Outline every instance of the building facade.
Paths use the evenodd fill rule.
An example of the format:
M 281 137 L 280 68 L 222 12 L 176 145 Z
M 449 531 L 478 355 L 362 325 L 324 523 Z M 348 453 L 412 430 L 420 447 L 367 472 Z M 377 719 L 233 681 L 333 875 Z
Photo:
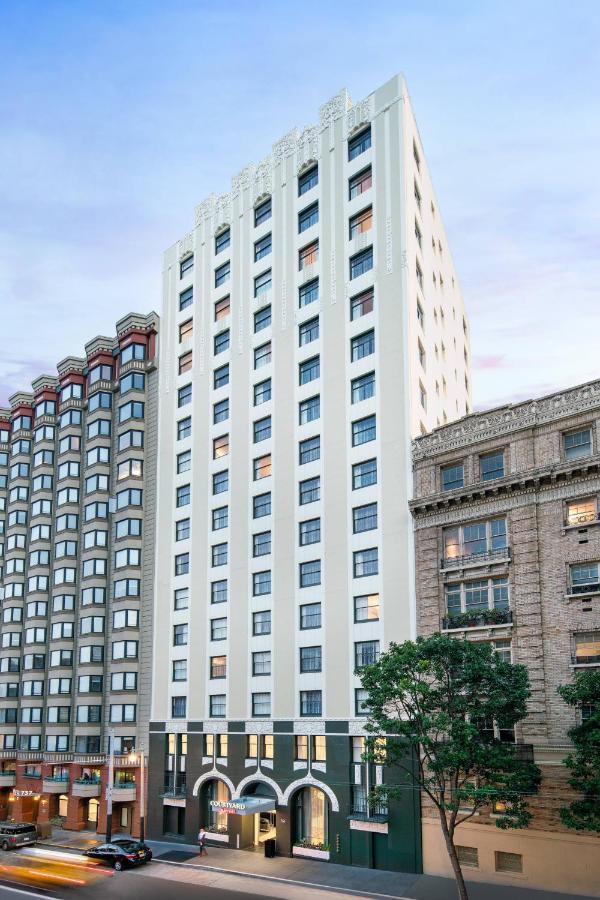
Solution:
M 0 657 L 0 819 L 43 822 L 60 819 L 70 829 L 96 828 L 105 831 L 108 731 L 114 731 L 114 829 L 136 833 L 139 826 L 139 752 L 147 748 L 150 693 L 153 566 L 155 533 L 154 506 L 157 429 L 157 315 L 129 315 L 118 321 L 115 338 L 98 337 L 87 343 L 85 358 L 69 357 L 58 364 L 58 376 L 41 376 L 33 382 L 33 393 L 17 393 L 10 398 L 10 409 L 0 409 L 0 527 L 2 531 Z
M 211 195 L 196 208 L 195 227 L 164 254 L 157 515 L 160 523 L 155 590 L 154 680 L 150 742 L 151 766 L 149 828 L 153 837 L 194 840 L 201 823 L 209 828 L 211 839 L 244 849 L 274 836 L 279 852 L 414 871 L 420 867 L 419 808 L 414 796 L 385 810 L 368 808 L 369 786 L 389 776 L 384 766 L 366 766 L 361 760 L 365 709 L 356 669 L 373 660 L 389 643 L 415 634 L 412 531 L 408 502 L 411 492 L 410 438 L 470 411 L 468 325 L 458 282 L 404 81 L 397 76 L 355 105 L 344 90 L 321 107 L 319 124 L 286 134 L 261 163 L 243 168 L 226 195 Z
M 569 749 L 568 731 L 587 710 L 576 713 L 557 694 L 558 685 L 569 683 L 579 669 L 600 664 L 600 380 L 550 396 L 473 415 L 416 440 L 413 447 L 415 494 L 412 504 L 415 532 L 418 631 L 425 636 L 441 630 L 462 639 L 492 642 L 497 652 L 528 667 L 531 689 L 528 716 L 513 733 L 496 735 L 503 739 L 519 742 L 544 773 L 539 795 L 531 798 L 533 820 L 527 829 L 502 831 L 495 827 L 493 808 L 460 826 L 458 839 L 465 875 L 472 879 L 561 890 L 571 894 L 594 894 L 600 882 L 600 837 L 565 829 L 558 812 L 572 800 L 563 761 Z M 430 874 L 451 875 L 442 835 L 432 810 L 423 809 L 423 869 Z

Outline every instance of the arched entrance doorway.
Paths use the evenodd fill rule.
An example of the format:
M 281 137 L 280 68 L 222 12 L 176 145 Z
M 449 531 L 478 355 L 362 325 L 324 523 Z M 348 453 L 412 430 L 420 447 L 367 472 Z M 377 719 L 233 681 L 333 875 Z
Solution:
M 329 837 L 329 800 L 325 793 L 317 787 L 311 786 L 303 786 L 292 796 L 293 843 L 311 847 L 315 849 L 326 849 Z
M 241 798 L 252 798 L 258 801 L 267 801 L 262 804 L 265 808 L 253 814 L 252 833 L 252 845 L 247 848 L 262 850 L 265 840 L 276 840 L 276 812 L 277 798 L 274 790 L 270 785 L 259 781 L 248 784 L 243 790 Z M 272 809 L 267 808 L 272 805 Z
M 215 834 L 228 835 L 228 814 L 220 809 L 220 805 L 230 800 L 231 796 L 230 790 L 226 783 L 220 779 L 216 778 L 205 782 L 200 791 L 200 824 L 204 826 L 207 831 Z

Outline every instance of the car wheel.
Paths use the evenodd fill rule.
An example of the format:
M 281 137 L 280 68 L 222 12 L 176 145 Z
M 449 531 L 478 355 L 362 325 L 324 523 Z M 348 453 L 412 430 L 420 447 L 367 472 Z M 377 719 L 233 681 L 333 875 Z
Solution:
M 117 871 L 121 871 L 123 868 L 123 864 L 120 860 L 116 860 L 114 864 L 114 869 Z
M 7 841 L 3 841 L 1 846 L 3 851 L 8 851 L 9 847 L 9 845 Z

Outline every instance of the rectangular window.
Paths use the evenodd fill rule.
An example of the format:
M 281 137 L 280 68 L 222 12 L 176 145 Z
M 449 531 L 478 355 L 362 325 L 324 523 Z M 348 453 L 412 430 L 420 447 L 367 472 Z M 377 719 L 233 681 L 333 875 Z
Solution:
M 300 249 L 298 255 L 299 272 L 303 270 L 308 266 L 312 266 L 318 261 L 319 255 L 319 242 L 316 240 L 305 247 Z
M 262 635 L 266 635 L 271 633 L 271 612 L 268 610 L 253 613 L 253 636 Z
M 228 598 L 228 582 L 225 578 L 211 583 L 211 604 L 217 604 L 223 602 L 227 602 Z
M 373 269 L 373 247 L 370 247 L 351 257 L 349 262 L 350 276 L 351 280 L 356 278 L 365 273 Z
M 270 269 L 263 273 L 262 273 L 254 278 L 254 297 L 257 298 L 269 291 L 271 289 L 272 279 L 271 271 Z
M 228 506 L 224 506 L 214 509 L 212 512 L 212 530 L 214 531 L 223 529 L 228 527 Z
M 178 407 L 180 408 L 191 403 L 192 397 L 192 387 L 191 383 L 178 389 Z
M 351 200 L 360 195 L 372 187 L 372 170 L 370 165 L 352 177 L 349 181 L 349 199 Z
M 319 299 L 319 279 L 316 278 L 302 285 L 299 289 L 299 307 L 302 308 L 314 302 Z
M 179 356 L 178 365 L 178 374 L 180 375 L 191 370 L 193 362 L 193 353 L 191 350 Z
M 214 656 L 210 658 L 210 678 L 213 679 L 225 678 L 227 674 L 227 657 L 223 655 L 219 656 Z
M 192 339 L 193 335 L 193 319 L 189 319 L 179 325 L 179 343 L 187 342 Z
M 214 389 L 218 389 L 225 386 L 229 383 L 229 365 L 227 364 L 214 370 L 213 377 L 213 385 Z
M 352 510 L 353 516 L 353 533 L 359 533 L 377 528 L 377 503 L 373 503 L 357 507 Z
M 252 578 L 252 592 L 253 596 L 260 596 L 272 593 L 271 592 L 271 573 L 269 569 L 265 571 L 253 573 Z
M 379 658 L 379 640 L 366 641 L 355 642 L 355 668 L 359 669 L 365 666 L 374 664 Z
M 210 718 L 224 718 L 226 714 L 226 694 L 221 694 L 219 695 L 211 695 L 209 700 L 210 706 Z
M 230 298 L 231 297 L 227 296 L 215 302 L 214 307 L 214 320 L 219 321 L 227 317 L 230 313 Z
M 321 584 L 321 560 L 313 560 L 305 562 L 299 564 L 299 585 L 301 588 L 319 585 Z
M 193 269 L 194 263 L 194 258 L 193 254 L 180 261 L 180 279 L 182 278 Z
M 262 693 L 252 693 L 252 717 L 267 717 L 271 715 L 271 694 L 267 692 Z
M 253 478 L 255 481 L 272 475 L 272 467 L 271 454 L 268 454 L 253 460 Z
M 316 202 L 298 213 L 298 232 L 301 233 L 318 223 L 319 219 L 319 213 L 318 202 Z
M 253 517 L 254 519 L 263 517 L 271 514 L 271 493 L 264 493 L 253 497 Z
M 181 311 L 185 309 L 192 305 L 193 301 L 193 287 L 190 287 L 184 291 L 180 293 L 179 298 L 179 310 Z
M 352 404 L 368 399 L 374 396 L 375 392 L 375 373 L 371 372 L 352 380 L 351 385 L 351 400 Z
M 299 505 L 305 505 L 320 500 L 320 476 L 304 480 L 299 483 Z
M 215 289 L 227 282 L 230 278 L 231 266 L 230 261 L 228 261 L 215 269 L 214 278 Z
M 319 338 L 319 315 L 299 325 L 299 346 L 303 346 Z
M 271 675 L 271 652 L 269 651 L 252 652 L 252 676 L 267 676 Z
M 257 443 L 270 438 L 272 433 L 271 417 L 267 416 L 253 423 L 253 442 Z
M 575 655 L 574 653 L 573 663 L 579 665 L 594 665 L 600 662 L 600 631 L 594 631 L 590 632 L 582 632 L 574 634 Z
M 213 345 L 214 355 L 217 355 L 229 349 L 230 343 L 230 333 L 229 329 L 226 329 L 215 335 L 214 338 Z
M 316 603 L 304 604 L 300 606 L 300 629 L 305 630 L 317 628 L 321 628 L 321 603 Z
M 184 610 L 188 608 L 189 600 L 189 588 L 185 587 L 174 590 L 174 610 Z
M 191 416 L 186 418 L 178 421 L 177 426 L 177 439 L 180 440 L 191 436 Z
M 575 564 L 570 566 L 570 593 L 575 594 L 583 594 L 600 592 L 600 564 L 594 562 L 592 563 Z
M 318 394 L 317 396 L 310 398 L 299 403 L 299 424 L 301 425 L 306 424 L 319 419 L 320 415 L 320 398 Z
M 223 542 L 212 546 L 211 551 L 211 561 L 213 567 L 218 567 L 226 565 L 228 561 L 228 543 Z
M 592 452 L 592 437 L 590 428 L 580 430 L 564 434 L 563 439 L 564 455 L 567 460 L 575 459 L 590 456 Z
M 213 439 L 213 459 L 219 459 L 229 454 L 229 435 L 227 434 Z
M 355 688 L 355 715 L 360 716 L 366 716 L 369 714 L 368 701 L 368 694 L 366 690 L 362 688 Z
M 231 232 L 229 227 L 215 235 L 215 255 L 217 255 L 231 245 Z
M 374 353 L 375 347 L 375 343 L 374 330 L 372 329 L 351 339 L 351 361 L 357 361 Z
M 213 405 L 213 424 L 225 421 L 229 418 L 229 399 L 225 397 L 225 399 L 214 404 Z
M 271 325 L 271 306 L 269 305 L 262 308 L 254 314 L 254 333 L 257 333 L 267 328 Z
M 358 420 L 352 423 L 352 446 L 358 446 L 376 439 L 376 415 L 372 415 Z
M 254 405 L 256 406 L 268 401 L 271 399 L 271 380 L 270 378 L 255 385 L 253 389 L 254 393 Z
M 256 370 L 267 365 L 271 362 L 271 341 L 254 349 L 254 369 Z
M 460 865 L 472 868 L 478 868 L 478 849 L 474 847 L 463 846 L 457 845 L 456 848 L 458 859 Z
M 316 165 L 309 169 L 309 170 L 298 176 L 298 195 L 301 196 L 310 190 L 318 184 L 318 166 Z
M 503 851 L 495 851 L 495 868 L 498 872 L 521 873 L 523 872 L 523 858 L 521 854 Z
M 211 640 L 215 641 L 227 639 L 227 619 L 224 617 L 220 618 L 212 619 L 210 623 L 211 627 Z
M 355 578 L 378 574 L 378 548 L 370 548 L 365 550 L 357 551 L 353 552 L 353 574 Z
M 258 557 L 271 554 L 271 531 L 267 531 L 252 535 L 253 549 L 253 557 Z
M 482 455 L 479 459 L 480 469 L 480 476 L 481 480 L 486 481 L 504 477 L 504 455 L 503 451 L 497 451 Z
M 443 535 L 444 543 L 444 561 L 446 565 L 453 560 L 462 557 L 472 557 L 496 551 L 504 551 L 507 547 L 506 519 L 500 518 L 491 520 L 472 523 L 462 526 L 455 526 L 444 529 Z
M 380 601 L 379 594 L 371 594 L 367 595 L 354 596 L 354 622 L 375 621 L 380 619 Z
M 254 223 L 255 227 L 261 224 L 271 218 L 272 212 L 272 201 L 270 197 L 269 198 L 256 207 L 254 211 Z
M 373 216 L 372 207 L 368 207 L 350 218 L 349 223 L 349 237 L 351 240 L 371 230 L 373 223 Z
M 175 524 L 176 528 L 176 541 L 179 541 L 189 539 L 190 535 L 190 518 L 178 520 Z
M 304 546 L 320 542 L 321 536 L 320 518 L 314 518 L 299 523 L 299 545 Z
M 320 356 L 315 356 L 299 364 L 299 384 L 302 385 L 317 379 L 320 375 Z
M 321 646 L 312 646 L 310 647 L 304 647 L 300 648 L 300 673 L 317 672 L 321 672 L 322 668 L 322 650 Z
M 254 243 L 254 261 L 256 262 L 270 254 L 272 250 L 272 236 L 271 232 Z
M 299 444 L 299 465 L 303 465 L 320 459 L 320 436 L 316 436 L 302 441 Z
M 371 288 L 351 298 L 350 303 L 350 314 L 351 322 L 373 311 L 374 303 L 374 292 L 373 288 Z
M 212 492 L 214 496 L 224 492 L 228 491 L 229 487 L 229 473 L 227 469 L 213 474 L 212 479 Z
M 295 735 L 295 760 L 300 761 L 308 761 L 308 735 Z
M 567 515 L 566 519 L 569 526 L 581 525 L 598 520 L 598 511 L 596 498 L 586 498 L 586 499 L 567 501 Z
M 371 147 L 371 127 L 369 126 L 347 141 L 348 143 L 348 160 L 351 161 L 363 153 Z
M 176 488 L 176 507 L 182 507 L 190 503 L 191 488 L 189 484 L 185 484 L 187 485 L 182 485 Z
M 377 462 L 375 458 L 367 461 L 357 463 L 352 466 L 352 484 L 353 490 L 359 489 L 377 483 Z
M 321 716 L 322 712 L 322 692 L 319 690 L 312 690 L 308 691 L 300 691 L 300 716 Z

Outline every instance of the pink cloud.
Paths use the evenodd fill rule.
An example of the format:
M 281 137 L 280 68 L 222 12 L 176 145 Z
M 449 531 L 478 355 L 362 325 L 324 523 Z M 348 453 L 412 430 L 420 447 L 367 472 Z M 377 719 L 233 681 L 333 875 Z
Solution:
M 482 356 L 475 356 L 473 359 L 473 365 L 475 369 L 482 370 L 491 370 L 503 368 L 505 365 L 505 355 L 484 355 Z

